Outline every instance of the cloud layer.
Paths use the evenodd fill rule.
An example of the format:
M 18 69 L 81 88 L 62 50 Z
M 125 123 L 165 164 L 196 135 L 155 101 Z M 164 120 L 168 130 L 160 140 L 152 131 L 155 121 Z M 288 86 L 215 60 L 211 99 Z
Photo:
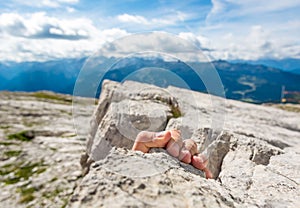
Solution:
M 5 13 L 0 15 L 0 40 L 1 48 L 0 53 L 1 61 L 32 61 L 37 60 L 41 61 L 50 59 L 82 57 L 90 55 L 94 52 L 104 43 L 126 35 L 127 35 L 127 31 L 115 28 L 100 30 L 96 28 L 91 20 L 84 18 L 64 19 L 60 19 L 48 16 L 44 13 L 39 13 L 27 14 L 23 16 L 15 13 Z
M 264 58 L 273 58 L 278 59 L 290 57 L 300 58 L 300 17 L 299 13 L 300 5 L 299 1 L 290 0 L 273 2 L 256 0 L 246 0 L 237 2 L 232 0 L 213 0 L 207 4 L 197 1 L 178 2 L 165 4 L 161 1 L 153 1 L 140 5 L 131 1 L 130 7 L 120 1 L 103 3 L 92 3 L 88 5 L 86 1 L 72 0 L 44 0 L 40 1 L 34 0 L 29 3 L 21 0 L 14 0 L 15 4 L 1 10 L 0 17 L 0 61 L 40 61 L 61 58 L 70 58 L 88 56 L 102 47 L 104 43 L 138 32 L 161 31 L 170 32 L 193 43 L 212 59 L 235 59 L 252 60 Z M 151 42 L 159 48 L 161 44 L 167 44 L 158 40 Z M 173 50 L 176 46 L 176 42 L 174 46 L 167 45 Z M 0 6 L 4 7 L 8 5 L 0 2 Z M 13 6 L 20 8 L 13 11 Z M 122 9 L 117 7 L 122 4 Z
M 300 2 L 291 0 L 274 2 L 255 0 L 247 0 L 238 2 L 231 0 L 212 0 L 213 6 L 206 18 L 206 27 L 202 31 L 210 36 L 212 41 L 210 47 L 213 51 L 210 55 L 224 59 L 237 59 L 252 60 L 264 58 L 271 58 L 278 59 L 290 57 L 300 58 L 300 44 L 299 40 L 300 34 L 300 17 L 299 12 L 300 6 Z
M 62 39 L 75 40 L 85 39 L 89 38 L 89 33 L 93 33 L 96 29 L 92 24 L 90 20 L 82 18 L 71 20 L 60 20 L 56 18 L 47 16 L 44 12 L 39 13 L 35 13 L 23 16 L 15 13 L 5 13 L 0 15 L 0 31 L 1 35 L 13 36 L 17 37 L 41 39 L 46 38 Z

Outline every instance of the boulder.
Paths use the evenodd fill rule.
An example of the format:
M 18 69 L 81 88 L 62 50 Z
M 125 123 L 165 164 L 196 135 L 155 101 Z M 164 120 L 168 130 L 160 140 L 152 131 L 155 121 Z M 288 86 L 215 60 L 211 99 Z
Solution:
M 133 82 L 118 83 L 106 81 L 103 85 L 99 103 L 94 113 L 89 134 L 86 151 L 82 158 L 82 163 L 86 174 L 69 202 L 68 207 L 298 207 L 300 199 L 299 178 L 300 133 L 299 129 L 300 117 L 298 112 L 287 112 L 273 107 L 250 104 L 216 97 L 201 93 L 173 87 L 162 89 L 151 85 Z M 142 130 L 159 131 L 172 128 L 181 129 L 183 139 L 192 138 L 198 145 L 199 151 L 208 156 L 209 160 L 208 167 L 213 173 L 214 179 L 205 179 L 202 171 L 196 169 L 189 164 L 185 164 L 167 154 L 165 150 L 160 148 L 152 148 L 148 154 L 130 151 L 136 134 Z
M 81 164 L 84 170 L 84 173 L 87 173 L 90 165 L 93 161 L 97 161 L 105 158 L 113 146 L 114 147 L 125 147 L 129 149 L 131 148 L 138 133 L 143 130 L 152 131 L 161 131 L 165 129 L 167 122 L 177 111 L 178 105 L 175 98 L 164 90 L 155 86 L 132 82 L 126 82 L 122 84 L 114 82 L 104 81 L 102 88 L 102 92 L 97 106 L 91 120 L 91 129 L 88 138 L 86 151 L 81 158 Z

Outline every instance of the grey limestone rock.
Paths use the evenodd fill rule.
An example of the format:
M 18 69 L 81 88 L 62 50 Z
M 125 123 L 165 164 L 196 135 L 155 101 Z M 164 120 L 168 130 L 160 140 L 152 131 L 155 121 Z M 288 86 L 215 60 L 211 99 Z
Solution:
M 120 83 L 104 81 L 100 98 L 97 106 L 86 105 L 95 101 L 78 97 L 79 124 L 87 123 L 92 115 L 90 132 L 86 132 L 86 128 L 74 130 L 72 115 L 72 97 L 47 92 L 29 93 L 20 93 L 0 92 L 0 207 L 181 207 L 300 207 L 300 165 L 300 113 L 290 112 L 270 106 L 256 105 L 220 98 L 197 92 L 171 87 L 163 89 L 151 85 L 133 82 Z M 198 145 L 199 151 L 209 156 L 209 168 L 213 171 L 215 179 L 205 179 L 203 172 L 168 155 L 164 149 L 154 148 L 147 154 L 129 150 L 137 133 L 142 130 L 160 131 L 174 128 L 180 129 L 184 139 L 192 138 Z M 82 178 L 78 155 L 83 152 L 80 162 L 86 174 Z M 82 136 L 88 134 L 87 138 Z
M 49 92 L 36 92 L 32 93 L 10 92 L 0 92 L 0 207 L 14 207 L 18 208 L 29 207 L 65 207 L 73 191 L 79 182 L 81 177 L 81 169 L 78 161 L 80 152 L 85 151 L 85 142 L 83 138 L 76 134 L 72 117 L 72 97 L 67 95 L 57 94 Z M 78 106 L 82 113 L 82 118 L 89 118 L 93 110 L 93 106 L 88 106 L 83 104 Z M 84 103 L 92 99 L 78 98 Z
M 112 147 L 122 147 L 131 148 L 138 133 L 143 130 L 154 131 L 161 131 L 165 129 L 167 122 L 178 105 L 175 98 L 162 89 L 154 86 L 133 82 L 126 82 L 123 84 L 105 81 L 102 87 L 102 91 L 98 105 L 91 119 L 91 129 L 88 136 L 87 147 L 87 151 L 82 155 L 81 164 L 86 170 L 91 163 L 91 161 L 97 161 L 104 158 L 108 153 Z
M 70 207 L 298 207 L 300 202 L 299 175 L 300 133 L 299 129 L 300 117 L 298 112 L 288 112 L 272 107 L 255 105 L 216 97 L 209 95 L 173 87 L 162 89 L 151 85 L 132 82 L 126 82 L 122 84 L 106 81 L 103 86 L 98 106 L 94 113 L 86 152 L 83 161 L 92 167 L 75 191 L 68 205 Z M 213 173 L 214 179 L 205 180 L 203 172 L 196 169 L 189 164 L 184 164 L 167 154 L 164 149 L 154 148 L 146 154 L 129 150 L 137 133 L 142 130 L 159 131 L 172 128 L 180 129 L 184 140 L 191 138 L 198 144 L 199 151 L 209 157 L 208 167 Z
M 69 203 L 69 207 L 233 207 L 235 203 L 223 187 L 211 180 L 206 180 L 201 176 L 190 172 L 185 166 L 181 166 L 180 162 L 165 153 L 161 152 L 149 154 L 143 154 L 139 152 L 134 152 L 122 149 L 115 149 L 113 148 L 106 159 L 96 162 L 92 166 L 88 175 L 86 175 L 81 184 L 75 191 Z M 147 170 L 149 174 L 145 175 L 144 170 Z

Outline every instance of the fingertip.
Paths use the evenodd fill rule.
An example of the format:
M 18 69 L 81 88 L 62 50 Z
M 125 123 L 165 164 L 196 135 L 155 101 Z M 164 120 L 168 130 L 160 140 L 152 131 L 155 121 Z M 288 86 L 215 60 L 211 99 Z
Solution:
M 207 179 L 213 179 L 213 175 L 212 175 L 211 171 L 206 168 L 204 170 L 206 178 Z
M 191 161 L 192 156 L 190 152 L 187 150 L 182 150 L 181 149 L 180 154 L 178 159 L 183 162 L 188 164 L 191 163 L 192 159 Z
M 166 149 L 168 153 L 174 157 L 176 157 L 176 159 L 179 155 L 180 148 L 178 144 L 175 142 L 170 141 L 167 145 L 167 148 Z
M 165 134 L 165 139 L 169 140 L 171 137 L 171 132 L 169 131 L 168 130 Z
M 180 139 L 181 139 L 181 134 L 180 130 L 174 129 L 172 130 L 170 130 L 171 136 L 171 138 L 172 136 L 175 141 L 176 141 Z
M 202 170 L 205 169 L 205 164 L 201 157 L 197 156 L 193 156 L 192 159 L 192 165 L 198 169 Z

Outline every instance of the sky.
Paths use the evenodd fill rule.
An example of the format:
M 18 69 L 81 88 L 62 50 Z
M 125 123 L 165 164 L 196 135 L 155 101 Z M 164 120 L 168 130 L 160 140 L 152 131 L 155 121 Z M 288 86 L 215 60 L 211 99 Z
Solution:
M 0 62 L 13 61 L 17 62 L 36 61 L 43 61 L 68 58 L 79 58 L 88 56 L 93 54 L 106 43 L 132 34 L 145 32 L 160 31 L 171 33 L 192 42 L 205 52 L 204 53 L 212 59 L 235 60 L 278 59 L 291 58 L 300 58 L 300 0 L 286 0 L 282 1 L 268 0 L 166 0 L 111 0 L 107 1 L 101 0 L 32 0 L 28 1 L 20 0 L 0 1 Z

